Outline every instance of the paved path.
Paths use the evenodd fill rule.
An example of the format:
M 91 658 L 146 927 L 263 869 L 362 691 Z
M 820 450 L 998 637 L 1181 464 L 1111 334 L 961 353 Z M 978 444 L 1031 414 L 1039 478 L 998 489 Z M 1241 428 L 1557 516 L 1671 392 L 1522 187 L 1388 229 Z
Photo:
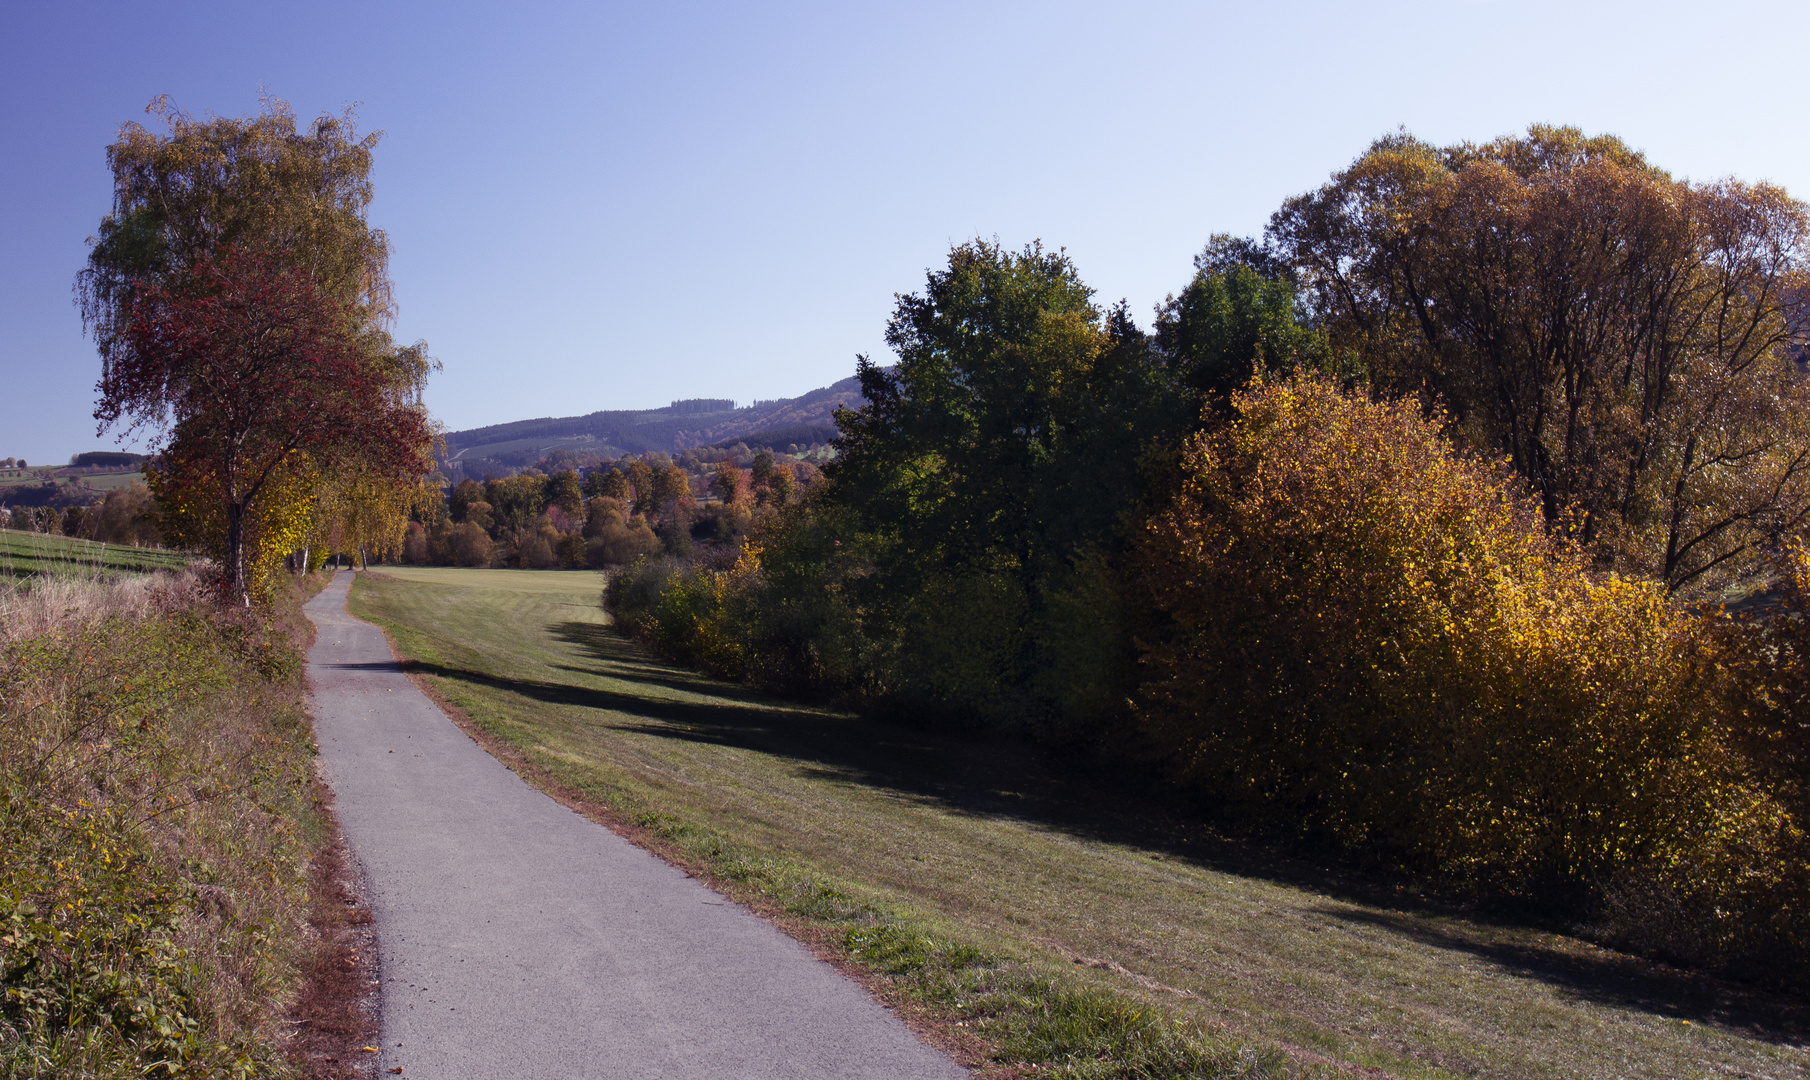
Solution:
M 382 990 L 382 1069 L 420 1080 L 560 1080 L 597 1077 L 631 1080 L 726 1080 L 844 1078 L 959 1080 L 967 1073 L 922 1043 L 871 997 L 763 920 L 529 786 L 464 735 L 399 671 L 382 632 L 344 611 L 352 574 L 343 573 L 306 608 L 320 632 L 308 659 L 318 741 L 345 833 L 366 875 L 379 943 Z

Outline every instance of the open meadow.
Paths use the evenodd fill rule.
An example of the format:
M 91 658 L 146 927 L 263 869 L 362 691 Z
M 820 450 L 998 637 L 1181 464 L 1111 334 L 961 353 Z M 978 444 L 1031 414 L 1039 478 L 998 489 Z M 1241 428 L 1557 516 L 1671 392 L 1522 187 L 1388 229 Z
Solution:
M 665 663 L 616 633 L 598 603 L 603 577 L 593 572 L 389 568 L 359 576 L 352 611 L 383 626 L 428 688 L 526 759 L 529 779 L 637 828 L 719 879 L 742 880 L 726 863 L 792 866 L 826 896 L 895 913 L 992 954 L 1013 957 L 1222 1033 L 1234 1044 L 1280 1048 L 1301 1068 L 1397 1077 L 1810 1077 L 1810 1012 L 1801 1000 L 1747 990 L 1604 950 L 1562 935 L 1486 921 L 1214 836 L 1157 795 L 1017 742 L 926 731 L 775 700 Z M 927 1010 L 950 1025 L 965 1023 L 959 999 Z M 815 908 L 779 905 L 808 925 Z M 702 849 L 684 837 L 712 837 Z
M 0 579 L 36 576 L 69 577 L 88 577 L 181 568 L 191 562 L 191 557 L 183 552 L 105 544 L 95 541 L 55 535 L 0 529 Z

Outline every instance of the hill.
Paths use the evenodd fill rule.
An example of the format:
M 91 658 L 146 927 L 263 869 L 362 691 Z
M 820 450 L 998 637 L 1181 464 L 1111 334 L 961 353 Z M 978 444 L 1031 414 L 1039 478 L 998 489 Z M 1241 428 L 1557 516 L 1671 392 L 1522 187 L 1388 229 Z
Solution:
M 858 408 L 865 404 L 854 376 L 794 398 L 760 401 L 737 409 L 729 399 L 696 399 L 677 401 L 664 408 L 644 410 L 605 410 L 578 416 L 524 420 L 447 433 L 443 470 L 471 475 L 482 473 L 487 465 L 501 466 L 496 471 L 526 466 L 557 449 L 611 456 L 658 451 L 671 453 L 698 446 L 725 445 L 746 441 L 750 446 L 822 443 L 835 437 L 833 414 L 839 407 Z
M 101 500 L 107 492 L 143 480 L 140 462 L 146 460 L 143 455 L 111 454 L 78 455 L 78 459 L 99 457 L 134 458 L 134 462 L 110 463 L 78 463 L 66 466 L 0 467 L 0 507 L 52 505 L 59 508 L 90 505 Z

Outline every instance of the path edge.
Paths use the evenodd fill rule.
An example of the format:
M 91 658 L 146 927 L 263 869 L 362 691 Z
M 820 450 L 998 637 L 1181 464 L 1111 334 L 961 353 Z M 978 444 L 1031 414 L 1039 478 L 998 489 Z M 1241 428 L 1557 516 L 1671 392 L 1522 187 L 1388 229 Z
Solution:
M 733 882 L 713 874 L 703 863 L 687 858 L 677 846 L 651 830 L 635 824 L 614 807 L 576 791 L 507 742 L 487 732 L 462 709 L 445 698 L 415 664 L 402 656 L 388 627 L 362 619 L 350 611 L 351 588 L 347 590 L 347 615 L 379 629 L 399 670 L 466 736 L 518 777 L 565 808 L 606 829 L 699 882 L 778 929 L 856 985 L 903 1022 L 920 1041 L 950 1058 L 977 1080 L 1014 1080 L 1031 1074 L 993 1059 L 993 1046 L 972 1032 L 956 1028 L 913 1001 L 893 980 L 853 961 L 834 942 L 832 932 L 790 915 L 770 899 L 749 896 Z M 364 571 L 395 581 L 377 571 Z

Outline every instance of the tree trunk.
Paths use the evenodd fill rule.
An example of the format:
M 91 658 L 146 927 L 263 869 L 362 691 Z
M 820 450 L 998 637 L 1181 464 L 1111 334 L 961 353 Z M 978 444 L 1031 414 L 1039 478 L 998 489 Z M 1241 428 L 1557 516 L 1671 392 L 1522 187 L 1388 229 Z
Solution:
M 252 605 L 246 578 L 243 547 L 244 543 L 244 524 L 245 508 L 239 501 L 235 500 L 227 503 L 227 572 L 229 595 L 234 601 L 247 609 Z

